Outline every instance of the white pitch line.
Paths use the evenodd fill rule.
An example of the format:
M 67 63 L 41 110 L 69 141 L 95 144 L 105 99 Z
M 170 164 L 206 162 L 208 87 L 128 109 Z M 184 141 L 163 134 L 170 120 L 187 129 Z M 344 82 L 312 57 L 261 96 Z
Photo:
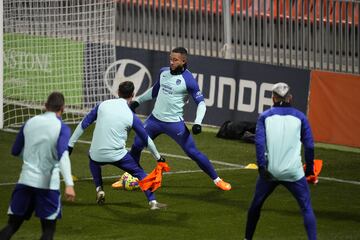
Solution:
M 179 171 L 173 171 L 165 172 L 162 174 L 167 175 L 181 174 L 196 173 L 201 173 L 204 171 L 200 170 L 183 170 Z M 214 170 L 219 171 L 225 171 L 234 170 L 245 169 L 243 168 L 235 168 L 231 167 L 233 168 L 219 168 Z M 111 176 L 106 176 L 102 178 L 104 179 L 115 179 L 120 177 L 120 175 L 113 175 Z M 82 181 L 93 180 L 93 178 L 92 177 L 89 177 L 85 178 L 81 178 L 78 180 L 76 181 Z
M 348 180 L 344 180 L 335 178 L 323 177 L 319 177 L 319 179 L 336 182 L 345 183 L 356 185 L 360 185 L 360 182 L 358 181 Z M 176 171 L 172 172 L 172 171 L 162 173 L 165 175 L 184 174 L 193 173 L 197 173 L 204 172 L 201 170 L 183 170 L 181 171 Z M 242 167 L 232 167 L 230 168 L 219 168 L 214 170 L 219 171 L 226 171 L 233 170 L 246 169 Z M 119 175 L 114 175 L 110 176 L 104 176 L 103 179 L 114 179 L 119 178 Z M 0 183 L 0 186 L 5 186 L 14 185 L 17 183 L 13 182 L 11 183 Z M 76 180 L 79 181 L 87 181 L 92 180 L 92 177 L 85 177 L 87 178 L 83 178 Z
M 201 170 L 184 170 L 180 171 L 173 171 L 165 172 L 162 174 L 167 175 L 182 174 L 195 173 L 199 173 L 204 172 Z M 214 170 L 219 171 L 224 171 L 235 170 L 244 169 L 243 167 L 239 168 L 233 167 L 229 168 L 219 168 Z M 116 179 L 120 177 L 120 175 L 113 175 L 111 176 L 105 176 L 101 178 L 103 179 Z M 93 178 L 91 177 L 86 177 L 84 178 L 80 178 L 74 182 L 82 181 L 86 181 L 93 180 Z M 5 186 L 14 185 L 17 183 L 15 182 L 10 182 L 8 183 L 0 183 L 0 186 Z
M 346 180 L 334 178 L 324 177 L 320 177 L 318 178 L 323 180 L 337 182 L 352 184 L 356 185 L 360 185 L 360 181 Z M 210 160 L 210 162 L 221 165 L 230 167 L 234 167 L 231 169 L 244 169 L 245 167 L 244 165 L 238 164 L 229 163 L 216 160 Z M 166 153 L 160 153 L 161 155 L 175 158 L 182 159 L 190 160 L 192 159 L 186 156 L 172 154 Z M 91 142 L 89 141 L 79 140 L 78 142 L 84 143 L 87 144 L 91 144 Z M 146 150 L 144 150 L 142 151 L 148 154 L 150 154 L 152 153 Z M 197 170 L 196 171 L 192 171 L 190 172 L 203 171 L 201 170 Z M 181 172 L 180 170 L 179 173 Z
M 220 165 L 232 167 L 237 168 L 245 168 L 245 166 L 240 164 L 229 163 L 216 160 L 210 160 L 210 162 Z M 174 154 L 164 153 L 160 152 L 160 155 L 170 157 L 181 159 L 192 160 L 192 159 L 186 156 L 178 155 Z M 87 144 L 91 144 L 91 142 L 89 141 L 79 140 L 78 142 L 84 143 Z M 151 152 L 146 150 L 141 151 L 144 152 L 148 154 L 151 154 Z M 127 148 L 128 150 L 130 149 L 128 148 Z
M 244 165 L 238 164 L 229 163 L 215 160 L 210 160 L 210 162 L 221 165 L 231 167 L 233 168 L 214 169 L 218 171 L 225 170 L 231 170 L 244 169 L 245 167 Z M 319 177 L 319 179 L 336 182 L 352 184 L 356 185 L 360 185 L 360 181 L 347 180 L 325 177 Z M 180 159 L 191 160 L 189 157 L 185 156 L 172 154 L 164 153 L 160 153 L 161 155 Z M 186 171 L 182 171 L 165 173 L 163 174 L 170 174 L 189 173 L 202 172 L 202 170 L 184 170 Z M 0 183 L 0 186 L 14 185 L 16 183 Z M 79 140 L 78 142 L 87 144 L 91 144 L 91 142 L 89 141 Z M 106 176 L 108 177 L 103 177 L 104 179 L 111 178 L 116 178 L 120 176 Z M 81 180 L 92 180 L 92 178 L 85 178 Z M 143 152 L 148 153 L 146 154 L 151 154 L 149 151 L 145 150 Z
M 319 177 L 319 179 L 331 181 L 335 182 L 346 183 L 357 185 L 360 185 L 360 182 L 358 181 L 348 180 L 344 180 L 335 178 L 323 177 Z
M 165 172 L 162 174 L 167 175 L 181 174 L 196 173 L 201 173 L 204 171 L 200 170 L 183 170 L 179 171 L 173 171 Z M 214 169 L 217 171 L 225 171 L 234 170 L 245 169 L 243 168 L 220 168 L 218 169 Z M 102 178 L 104 179 L 115 179 L 120 177 L 120 175 L 113 175 L 111 176 L 106 176 Z M 93 178 L 91 177 L 87 178 L 82 178 L 76 181 L 82 181 L 93 180 Z

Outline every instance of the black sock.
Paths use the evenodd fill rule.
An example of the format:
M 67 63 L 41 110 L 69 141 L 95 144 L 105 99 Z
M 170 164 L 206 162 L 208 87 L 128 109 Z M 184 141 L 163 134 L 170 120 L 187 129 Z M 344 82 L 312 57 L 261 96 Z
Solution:
M 42 232 L 42 236 L 41 236 L 40 240 L 51 240 L 53 239 L 56 227 L 56 220 L 49 220 L 41 219 Z
M 6 240 L 10 239 L 15 232 L 19 229 L 22 224 L 24 220 L 24 218 L 19 216 L 13 215 L 9 215 L 8 223 L 0 232 L 0 240 Z

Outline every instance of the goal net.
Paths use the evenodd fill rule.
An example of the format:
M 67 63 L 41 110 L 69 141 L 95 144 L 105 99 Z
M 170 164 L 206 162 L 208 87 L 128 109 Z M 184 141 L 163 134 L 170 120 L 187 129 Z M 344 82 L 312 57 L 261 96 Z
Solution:
M 66 106 L 63 118 L 67 123 L 74 123 L 80 120 L 83 114 L 97 103 L 106 99 L 111 98 L 111 94 L 104 84 L 104 74 L 111 63 L 115 61 L 115 19 L 115 5 L 114 0 L 3 0 L 3 31 L 2 38 L 4 55 L 3 62 L 3 95 L 1 107 L 3 107 L 3 128 L 9 128 L 16 127 L 22 124 L 29 118 L 43 111 L 47 96 L 53 91 L 59 91 L 64 94 Z

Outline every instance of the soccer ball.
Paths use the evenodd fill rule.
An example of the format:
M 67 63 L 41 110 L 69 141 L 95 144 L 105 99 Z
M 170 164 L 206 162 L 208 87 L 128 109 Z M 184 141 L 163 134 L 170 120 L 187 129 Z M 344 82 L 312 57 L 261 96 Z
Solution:
M 138 178 L 134 177 L 130 174 L 126 172 L 121 176 L 120 180 L 122 183 L 123 189 L 124 189 L 129 191 L 134 190 L 139 188 L 138 180 L 139 182 Z

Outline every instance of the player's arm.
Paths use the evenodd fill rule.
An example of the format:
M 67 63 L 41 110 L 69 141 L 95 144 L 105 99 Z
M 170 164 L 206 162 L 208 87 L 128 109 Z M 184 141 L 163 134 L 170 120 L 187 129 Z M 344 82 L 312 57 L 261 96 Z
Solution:
M 202 122 L 204 117 L 205 117 L 206 109 L 206 105 L 204 101 L 200 101 L 202 102 L 199 102 L 197 106 L 196 117 L 194 123 L 195 125 L 199 125 L 201 127 Z
M 24 136 L 24 132 L 23 132 L 25 124 L 20 129 L 17 135 L 11 151 L 12 155 L 16 156 L 20 156 L 22 152 L 24 145 L 25 141 Z
M 68 149 L 67 145 L 69 141 L 71 133 L 71 131 L 69 127 L 63 123 L 62 124 L 61 129 L 57 143 L 57 147 L 56 145 L 57 150 L 60 168 L 61 173 L 63 177 L 65 184 L 65 189 L 64 196 L 65 194 L 65 199 L 69 201 L 74 201 L 75 197 L 74 184 L 72 177 L 71 171 L 71 167 Z
M 77 126 L 68 143 L 68 148 L 70 156 L 71 155 L 73 147 L 77 141 L 83 133 L 85 129 L 91 125 L 97 118 L 97 114 L 99 106 L 98 104 L 97 106 L 92 109 L 83 119 Z
M 145 102 L 157 97 L 160 87 L 160 75 L 163 70 L 164 72 L 164 68 L 163 67 L 160 71 L 159 77 L 158 79 L 152 87 L 147 90 L 141 95 L 137 97 L 132 101 L 131 101 L 129 106 L 132 111 L 135 112 L 136 108 L 141 104 L 144 102 Z
M 264 116 L 260 116 L 257 121 L 256 128 L 255 140 L 256 152 L 257 164 L 259 168 L 263 168 L 262 167 L 266 168 L 267 166 L 267 161 L 265 156 L 266 150 L 266 139 L 265 124 L 265 120 Z
M 132 127 L 135 131 L 137 135 L 143 142 L 148 149 L 152 154 L 154 158 L 158 161 L 165 161 L 165 160 L 159 153 L 154 143 L 151 138 L 150 138 L 146 132 L 140 119 L 134 114 L 133 115 L 133 122 Z
M 201 125 L 206 113 L 206 106 L 202 92 L 200 90 L 198 85 L 196 81 L 192 76 L 191 74 L 184 76 L 186 83 L 187 89 L 189 93 L 192 97 L 194 101 L 197 105 L 196 117 L 192 129 L 193 134 L 197 134 L 201 133 L 202 130 Z
M 261 115 L 257 121 L 256 130 L 255 140 L 256 150 L 256 154 L 258 169 L 259 175 L 266 180 L 272 180 L 273 178 L 272 174 L 267 170 L 266 148 L 266 140 L 265 121 L 265 117 Z
M 314 143 L 311 128 L 309 123 L 305 116 L 303 116 L 301 128 L 301 140 L 304 146 L 304 152 L 306 165 L 305 174 L 307 176 L 314 175 Z
M 132 111 L 135 112 L 136 108 L 142 103 L 151 100 L 153 98 L 152 95 L 153 87 L 152 87 L 147 90 L 141 95 L 136 98 L 132 101 L 131 101 L 129 106 Z

